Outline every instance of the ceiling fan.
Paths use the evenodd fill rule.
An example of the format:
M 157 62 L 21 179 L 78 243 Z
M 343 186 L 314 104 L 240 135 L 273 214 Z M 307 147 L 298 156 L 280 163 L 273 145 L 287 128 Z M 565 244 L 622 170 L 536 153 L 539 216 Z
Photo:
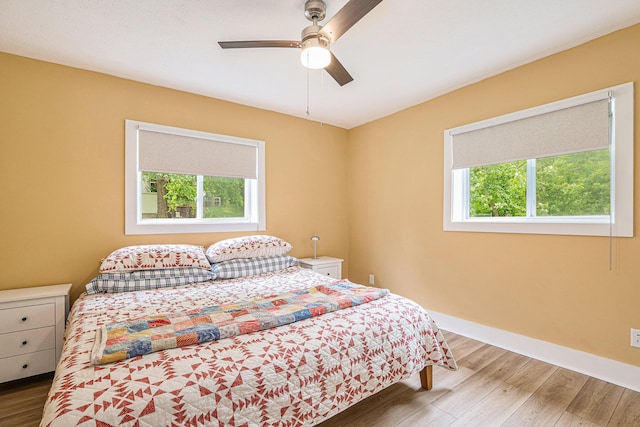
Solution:
M 326 5 L 324 0 L 306 0 L 304 13 L 306 18 L 314 24 L 303 29 L 301 35 L 301 41 L 281 40 L 235 41 L 219 41 L 218 43 L 223 49 L 246 48 L 302 48 L 301 61 L 305 67 L 317 69 L 324 68 L 338 84 L 342 86 L 352 81 L 352 77 L 329 49 L 330 44 L 334 43 L 347 31 L 383 0 L 351 0 L 341 9 L 323 26 L 317 24 L 326 17 Z

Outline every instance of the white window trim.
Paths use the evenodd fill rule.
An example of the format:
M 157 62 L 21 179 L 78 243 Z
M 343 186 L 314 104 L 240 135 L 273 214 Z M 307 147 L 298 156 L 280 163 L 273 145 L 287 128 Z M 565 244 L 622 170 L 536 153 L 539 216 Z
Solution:
M 620 85 L 513 113 L 497 117 L 444 131 L 444 172 L 443 231 L 451 231 L 545 234 L 604 236 L 633 237 L 633 179 L 634 109 L 633 82 Z M 612 184 L 611 205 L 611 216 L 568 217 L 532 217 L 468 218 L 467 198 L 456 195 L 468 193 L 468 169 L 452 170 L 452 149 L 453 135 L 509 122 L 590 102 L 607 97 L 611 92 L 615 100 L 615 116 L 612 128 L 611 154 L 612 158 L 611 179 Z
M 164 234 L 187 233 L 227 232 L 266 231 L 265 142 L 261 141 L 161 125 L 130 120 L 125 120 L 125 234 L 129 235 L 140 234 Z M 182 219 L 178 220 L 166 219 L 140 220 L 141 203 L 141 174 L 138 170 L 138 129 L 173 134 L 197 138 L 211 139 L 226 142 L 256 146 L 258 151 L 257 157 L 258 179 L 245 181 L 250 184 L 245 186 L 245 200 L 251 200 L 253 195 L 257 193 L 256 199 L 257 203 L 249 203 L 245 205 L 245 218 L 232 218 Z

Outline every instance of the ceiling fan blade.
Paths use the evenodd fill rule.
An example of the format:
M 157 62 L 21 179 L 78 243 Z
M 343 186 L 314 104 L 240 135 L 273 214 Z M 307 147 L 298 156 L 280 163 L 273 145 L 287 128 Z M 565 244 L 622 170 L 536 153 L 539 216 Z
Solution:
M 353 78 L 344 67 L 338 60 L 332 52 L 331 54 L 331 61 L 329 65 L 325 69 L 337 83 L 341 86 L 343 86 L 353 80 Z
M 257 41 L 218 41 L 219 46 L 224 49 L 245 48 L 298 48 L 302 45 L 300 41 L 274 40 L 261 40 Z
M 320 34 L 329 39 L 334 44 L 340 37 L 368 13 L 378 5 L 383 0 L 351 0 L 330 19 L 321 29 Z

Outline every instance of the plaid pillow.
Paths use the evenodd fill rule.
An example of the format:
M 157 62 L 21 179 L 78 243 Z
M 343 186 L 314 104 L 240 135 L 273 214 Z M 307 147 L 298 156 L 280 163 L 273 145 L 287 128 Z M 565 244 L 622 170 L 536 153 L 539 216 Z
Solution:
M 99 293 L 111 293 L 158 289 L 159 288 L 178 286 L 207 281 L 216 279 L 216 275 L 214 272 L 195 267 L 186 267 L 188 268 L 145 270 L 141 270 L 129 272 L 109 273 L 102 273 L 95 278 L 86 285 L 86 290 L 88 294 Z
M 241 259 L 235 259 L 218 263 L 212 265 L 212 271 L 216 274 L 219 279 L 229 279 L 255 275 L 279 270 L 298 265 L 298 260 L 294 257 L 287 255 L 279 255 L 275 256 L 270 256 Z

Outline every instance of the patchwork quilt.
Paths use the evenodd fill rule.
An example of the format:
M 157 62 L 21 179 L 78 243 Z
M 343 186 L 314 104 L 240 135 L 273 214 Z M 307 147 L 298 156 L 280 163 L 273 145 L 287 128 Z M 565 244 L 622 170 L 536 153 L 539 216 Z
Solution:
M 441 333 L 426 311 L 411 300 L 392 294 L 362 304 L 277 327 L 194 345 L 164 350 L 103 365 L 92 365 L 91 352 L 98 329 L 125 319 L 136 319 L 159 314 L 179 314 L 198 308 L 271 297 L 296 290 L 329 285 L 335 280 L 306 269 L 293 267 L 284 270 L 238 279 L 208 282 L 172 288 L 122 293 L 82 295 L 73 306 L 68 321 L 63 351 L 43 413 L 41 426 L 266 426 L 313 426 L 386 387 L 419 371 L 426 365 L 438 365 L 454 370 L 456 365 Z
M 141 318 L 114 323 L 98 329 L 91 357 L 94 364 L 103 364 L 147 354 L 157 351 L 217 340 L 276 327 L 369 302 L 389 294 L 388 290 L 355 285 L 345 280 L 331 284 L 297 290 L 271 297 L 236 303 L 210 306 L 188 310 L 183 313 L 149 315 Z

